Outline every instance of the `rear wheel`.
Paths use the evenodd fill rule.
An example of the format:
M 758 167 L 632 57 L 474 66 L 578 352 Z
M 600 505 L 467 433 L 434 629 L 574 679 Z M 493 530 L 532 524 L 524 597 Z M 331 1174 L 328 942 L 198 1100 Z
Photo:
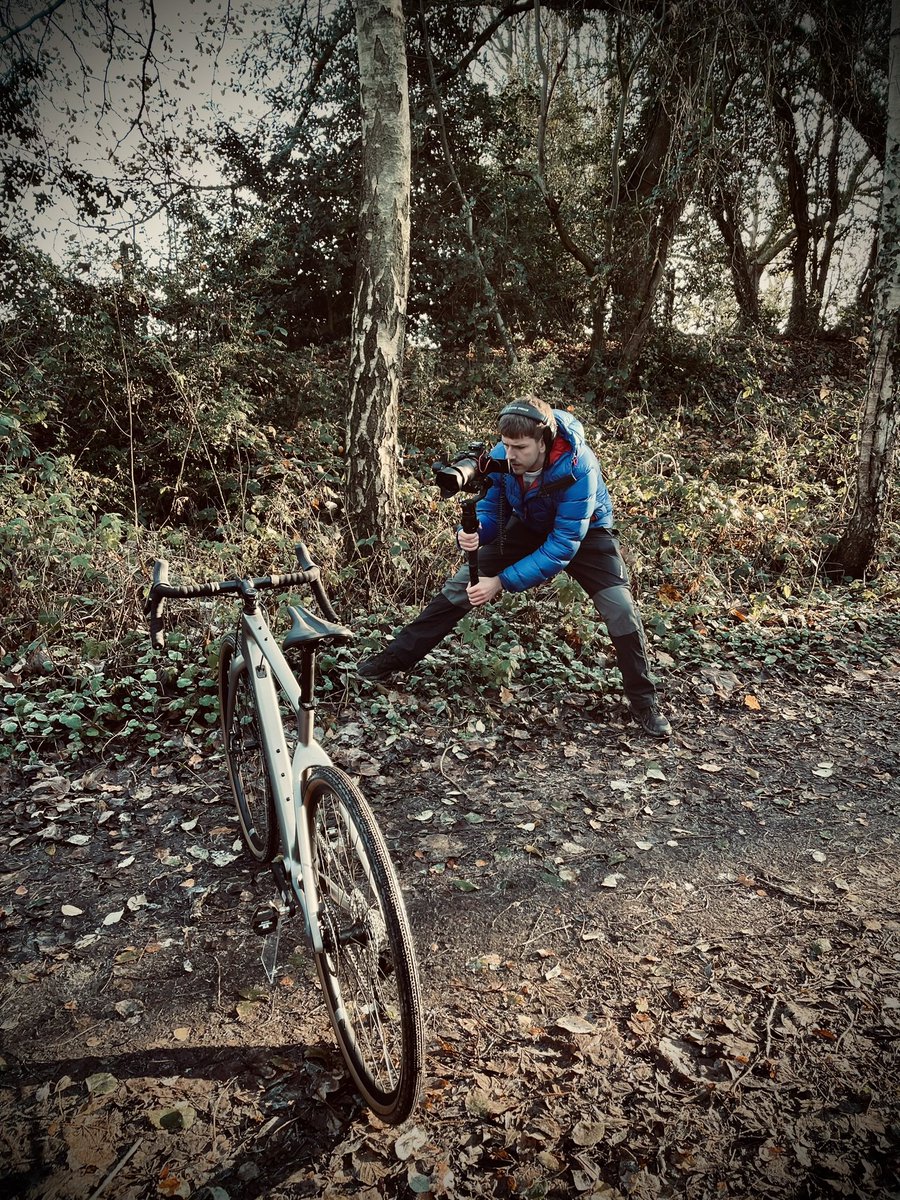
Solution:
M 311 772 L 303 798 L 309 827 L 325 951 L 315 958 L 332 1024 L 346 1064 L 365 1102 L 386 1122 L 397 1124 L 405 1120 L 415 1106 L 421 1086 L 424 1058 L 424 1040 L 421 995 L 410 928 L 400 889 L 384 840 L 366 801 L 352 781 L 334 767 L 317 767 Z
M 271 861 L 279 839 L 276 813 L 262 746 L 257 710 L 252 689 L 246 670 L 242 668 L 233 683 L 233 700 L 229 705 L 228 693 L 232 663 L 237 653 L 235 635 L 229 634 L 223 638 L 220 649 L 219 668 L 219 705 L 225 757 L 245 845 L 257 861 Z

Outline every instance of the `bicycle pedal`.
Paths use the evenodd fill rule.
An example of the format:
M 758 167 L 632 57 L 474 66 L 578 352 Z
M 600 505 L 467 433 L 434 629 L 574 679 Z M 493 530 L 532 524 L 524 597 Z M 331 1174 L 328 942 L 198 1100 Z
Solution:
M 258 935 L 266 937 L 277 931 L 281 918 L 288 914 L 287 906 L 277 906 L 270 904 L 256 911 L 251 921 L 251 926 Z

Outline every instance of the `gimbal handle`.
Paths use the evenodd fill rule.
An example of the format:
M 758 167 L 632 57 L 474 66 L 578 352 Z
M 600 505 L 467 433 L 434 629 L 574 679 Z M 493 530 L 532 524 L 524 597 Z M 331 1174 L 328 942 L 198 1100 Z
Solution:
M 461 505 L 462 513 L 462 528 L 465 533 L 477 533 L 479 524 L 476 509 L 477 499 L 469 499 L 463 501 Z M 467 552 L 470 584 L 477 584 L 479 580 L 478 563 L 478 554 L 477 550 Z

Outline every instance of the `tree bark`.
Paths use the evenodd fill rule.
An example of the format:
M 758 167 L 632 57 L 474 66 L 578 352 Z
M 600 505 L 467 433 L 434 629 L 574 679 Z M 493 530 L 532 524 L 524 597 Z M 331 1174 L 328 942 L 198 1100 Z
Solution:
M 900 400 L 897 383 L 900 372 L 900 0 L 892 0 L 889 72 L 887 136 L 885 148 L 878 262 L 878 289 L 870 347 L 869 372 L 859 439 L 856 498 L 846 529 L 829 556 L 826 568 L 830 574 L 862 578 L 874 557 L 887 509 L 900 419 Z
M 411 145 L 405 31 L 401 0 L 354 0 L 358 40 L 363 146 L 363 175 L 359 213 L 358 252 L 351 329 L 347 442 L 347 511 L 351 549 L 369 556 L 383 554 L 397 518 L 398 429 L 399 395 L 403 363 L 409 274 Z
M 722 237 L 726 249 L 735 297 L 738 307 L 740 326 L 745 329 L 757 328 L 762 322 L 759 289 L 762 269 L 752 262 L 745 246 L 740 228 L 739 203 L 734 191 L 720 184 L 715 187 L 709 203 L 710 211 Z
M 786 328 L 789 337 L 801 337 L 816 331 L 817 323 L 811 311 L 807 272 L 812 238 L 806 172 L 802 161 L 794 110 L 786 94 L 777 83 L 772 90 L 773 111 L 776 120 L 777 136 L 784 159 L 787 175 L 788 202 L 794 225 L 795 237 L 791 246 L 791 301 Z

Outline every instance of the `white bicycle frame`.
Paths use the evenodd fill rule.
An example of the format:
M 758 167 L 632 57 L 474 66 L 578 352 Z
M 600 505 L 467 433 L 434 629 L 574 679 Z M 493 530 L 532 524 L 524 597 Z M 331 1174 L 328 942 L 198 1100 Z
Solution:
M 300 687 L 264 617 L 242 613 L 237 648 L 230 664 L 228 684 L 229 711 L 226 719 L 230 722 L 237 678 L 246 669 L 256 703 L 260 731 L 284 853 L 280 856 L 293 893 L 300 902 L 312 950 L 315 954 L 323 953 L 323 941 L 319 916 L 319 899 L 313 866 L 309 831 L 303 814 L 303 791 L 308 773 L 313 767 L 334 765 L 314 736 L 314 708 L 301 705 Z M 298 742 L 290 762 L 278 698 L 276 681 L 297 718 Z

